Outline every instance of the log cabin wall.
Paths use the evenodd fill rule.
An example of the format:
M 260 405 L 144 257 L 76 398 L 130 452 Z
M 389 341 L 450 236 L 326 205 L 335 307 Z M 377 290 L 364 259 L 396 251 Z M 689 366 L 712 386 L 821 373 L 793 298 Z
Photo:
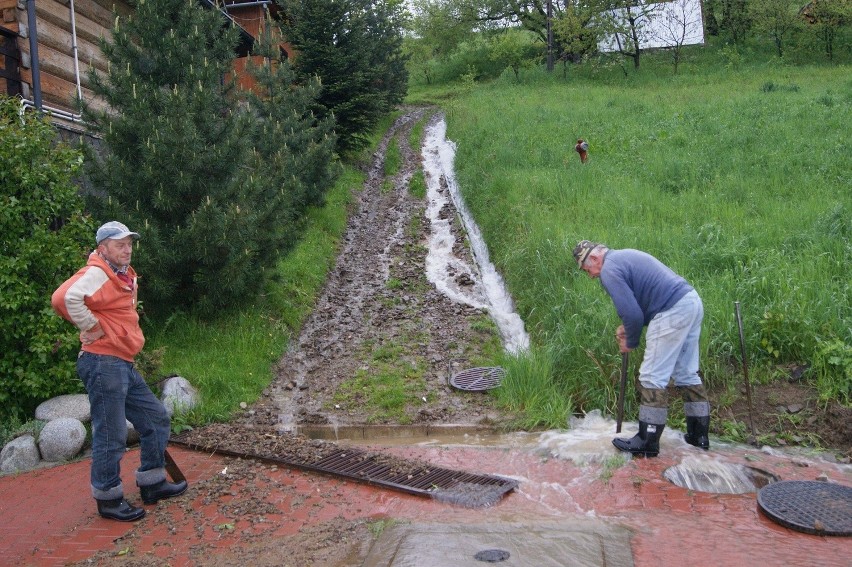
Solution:
M 23 98 L 32 101 L 34 96 L 33 73 L 33 59 L 30 46 L 30 29 L 27 4 L 33 1 L 36 22 L 38 66 L 42 105 L 47 110 L 55 110 L 61 119 L 72 117 L 76 111 L 73 100 L 78 90 L 83 98 L 98 107 L 99 102 L 90 89 L 89 72 L 93 68 L 99 72 L 106 72 L 107 64 L 98 46 L 99 39 L 109 37 L 114 23 L 114 12 L 121 16 L 129 15 L 133 11 L 125 1 L 117 0 L 0 0 L 0 7 L 4 16 L 2 25 L 9 31 L 18 33 L 17 48 L 20 55 L 20 93 Z
M 110 39 L 116 16 L 124 17 L 132 13 L 133 9 L 126 0 L 0 0 L 0 91 L 8 94 L 19 95 L 30 102 L 34 101 L 33 68 L 29 36 L 28 3 L 33 2 L 36 19 L 37 49 L 41 101 L 44 109 L 53 112 L 53 120 L 58 123 L 74 123 L 77 119 L 74 98 L 79 88 L 82 98 L 97 108 L 105 105 L 91 92 L 89 76 L 91 69 L 106 74 L 107 62 L 98 45 L 101 38 Z M 250 33 L 241 30 L 241 49 L 245 52 L 247 43 L 262 29 L 266 2 L 250 2 L 242 7 L 235 7 L 231 16 L 238 24 L 244 22 Z M 245 58 L 235 55 L 234 66 L 238 82 L 243 86 L 250 87 L 252 82 L 245 74 Z
M 260 2 L 232 2 L 224 4 L 224 11 L 254 38 L 259 37 L 264 32 L 267 9 L 267 4 Z M 250 90 L 255 86 L 256 82 L 248 71 L 247 66 L 250 59 L 256 65 L 261 64 L 262 58 L 255 56 L 236 58 L 234 64 L 235 77 L 238 87 L 245 90 Z

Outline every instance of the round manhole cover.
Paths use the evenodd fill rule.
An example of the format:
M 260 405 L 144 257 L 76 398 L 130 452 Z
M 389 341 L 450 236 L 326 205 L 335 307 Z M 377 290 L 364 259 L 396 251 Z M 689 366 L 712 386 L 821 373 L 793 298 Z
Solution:
M 479 561 L 488 562 L 500 562 L 504 561 L 510 557 L 510 553 L 507 551 L 499 549 L 487 549 L 479 552 L 474 555 L 474 558 Z
M 507 372 L 501 367 L 478 367 L 464 370 L 450 377 L 449 381 L 450 385 L 460 390 L 473 391 L 483 391 L 499 387 Z
M 820 535 L 847 536 L 852 535 L 852 487 L 822 481 L 780 481 L 766 486 L 758 492 L 757 499 L 759 509 L 771 519 L 788 528 L 807 533 Z

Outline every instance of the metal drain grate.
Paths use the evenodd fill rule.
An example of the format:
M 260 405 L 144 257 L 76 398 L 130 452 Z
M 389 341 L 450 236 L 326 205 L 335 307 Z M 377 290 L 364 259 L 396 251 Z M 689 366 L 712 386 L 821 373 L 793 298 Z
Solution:
M 452 376 L 449 381 L 452 386 L 458 389 L 468 391 L 483 391 L 497 387 L 500 385 L 506 373 L 502 367 L 478 367 L 464 370 Z
M 758 492 L 757 498 L 759 509 L 770 518 L 783 526 L 806 533 L 821 535 L 848 536 L 852 535 L 852 487 L 822 481 L 782 481 L 768 484 Z
M 517 487 L 518 481 L 496 476 L 475 474 L 437 467 L 430 467 L 395 457 L 391 458 L 377 453 L 370 453 L 354 448 L 339 449 L 331 452 L 318 461 L 302 461 L 271 456 L 249 454 L 212 447 L 205 447 L 172 439 L 170 443 L 201 451 L 235 457 L 256 459 L 303 470 L 333 475 L 376 486 L 394 489 L 411 494 L 433 498 L 440 501 L 472 508 L 483 507 L 494 505 L 507 493 Z

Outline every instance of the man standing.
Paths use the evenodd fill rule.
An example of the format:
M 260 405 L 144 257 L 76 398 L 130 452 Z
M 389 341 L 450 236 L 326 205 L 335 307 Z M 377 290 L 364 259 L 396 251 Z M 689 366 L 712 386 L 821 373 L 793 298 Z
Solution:
M 619 450 L 642 456 L 658 456 L 659 440 L 667 420 L 667 387 L 672 377 L 683 398 L 687 429 L 684 439 L 690 444 L 705 450 L 709 448 L 709 430 L 710 406 L 699 373 L 699 342 L 703 313 L 702 301 L 695 290 L 684 279 L 651 255 L 632 249 L 610 250 L 605 245 L 583 240 L 573 249 L 573 255 L 580 268 L 593 278 L 598 278 L 611 298 L 622 323 L 615 334 L 623 354 L 638 347 L 643 328 L 647 326 L 645 354 L 640 368 L 639 432 L 631 439 L 616 438 L 612 442 Z
M 96 233 L 97 249 L 89 256 L 87 265 L 60 286 L 52 295 L 52 306 L 57 313 L 80 329 L 81 350 L 77 360 L 77 372 L 87 391 L 91 407 L 93 437 L 92 446 L 91 489 L 101 516 L 122 521 L 135 521 L 145 516 L 145 509 L 128 504 L 125 499 L 120 474 L 120 463 L 126 448 L 127 428 L 125 419 L 131 422 L 140 435 L 141 463 L 136 475 L 143 502 L 149 504 L 181 494 L 187 489 L 187 482 L 171 483 L 166 480 L 164 454 L 170 431 L 170 419 L 163 404 L 157 399 L 134 366 L 134 358 L 142 349 L 144 340 L 137 311 L 137 276 L 130 264 L 133 242 L 141 237 L 120 222 L 112 221 L 101 226 Z

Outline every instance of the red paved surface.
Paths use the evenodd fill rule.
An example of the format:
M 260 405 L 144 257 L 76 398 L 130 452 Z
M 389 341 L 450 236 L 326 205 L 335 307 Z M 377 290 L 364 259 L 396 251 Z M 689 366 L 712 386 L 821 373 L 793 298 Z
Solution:
M 131 525 L 98 518 L 88 488 L 89 460 L 12 476 L 0 477 L 0 565 L 63 565 L 92 557 L 96 552 L 110 552 L 110 563 L 145 555 L 164 558 L 163 565 L 196 565 L 218 550 L 240 545 L 261 534 L 290 535 L 304 526 L 333 519 L 388 518 L 427 522 L 475 523 L 562 520 L 588 516 L 631 528 L 634 563 L 640 567 L 669 566 L 810 565 L 848 567 L 852 564 L 852 538 L 815 536 L 788 530 L 759 513 L 755 494 L 725 495 L 689 491 L 663 480 L 662 471 L 688 455 L 704 455 L 693 449 L 670 450 L 656 459 L 637 459 L 615 470 L 608 482 L 600 479 L 601 466 L 578 467 L 568 461 L 542 457 L 529 449 L 437 447 L 397 447 L 385 451 L 455 469 L 508 476 L 520 480 L 519 489 L 488 509 L 465 509 L 406 494 L 269 465 L 259 466 L 249 479 L 232 482 L 221 470 L 240 465 L 225 458 L 174 448 L 170 450 L 191 483 L 187 495 L 147 507 L 147 517 Z M 814 480 L 823 474 L 835 482 L 852 486 L 851 468 L 803 459 L 771 456 L 755 450 L 715 454 L 724 461 L 758 467 L 785 480 Z M 139 503 L 132 472 L 138 465 L 138 450 L 132 450 L 123 461 L 123 479 L 129 500 Z M 206 500 L 191 487 L 198 482 L 221 488 L 218 497 Z

